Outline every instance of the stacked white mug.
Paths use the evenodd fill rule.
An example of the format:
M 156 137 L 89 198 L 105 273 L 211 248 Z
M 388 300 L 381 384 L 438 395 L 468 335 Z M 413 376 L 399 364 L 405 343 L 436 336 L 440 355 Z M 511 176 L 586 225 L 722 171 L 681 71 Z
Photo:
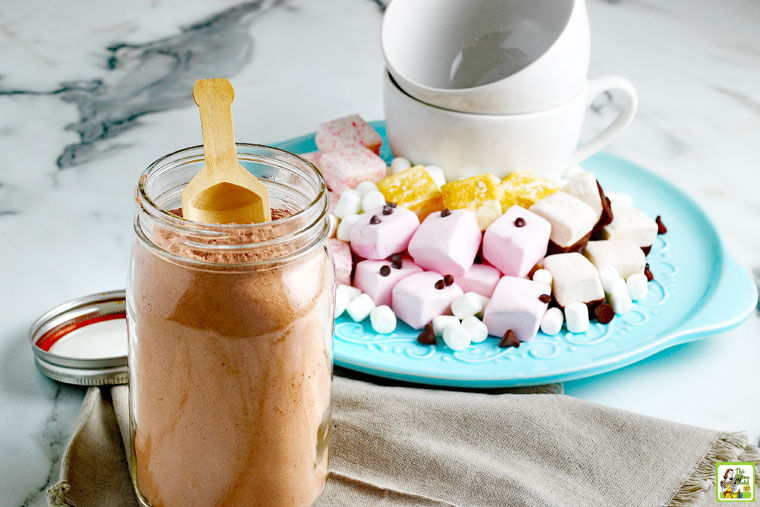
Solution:
M 637 108 L 637 95 L 631 83 L 618 75 L 588 80 L 587 76 L 590 50 L 588 18 L 584 0 L 395 0 L 386 9 L 382 28 L 381 43 L 387 69 L 384 78 L 384 99 L 387 135 L 393 153 L 418 163 L 438 165 L 444 169 L 448 180 L 489 172 L 501 177 L 519 169 L 556 180 L 568 167 L 589 157 L 604 147 L 632 121 Z M 595 97 L 612 89 L 621 92 L 627 99 L 615 120 L 591 140 L 578 148 L 583 123 L 587 109 Z

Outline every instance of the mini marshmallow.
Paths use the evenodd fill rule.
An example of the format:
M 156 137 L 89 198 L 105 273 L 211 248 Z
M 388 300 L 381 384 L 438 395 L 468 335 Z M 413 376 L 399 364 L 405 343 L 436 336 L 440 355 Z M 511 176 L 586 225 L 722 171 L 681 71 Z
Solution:
M 463 275 L 470 269 L 479 248 L 482 236 L 474 215 L 469 210 L 451 210 L 447 216 L 442 216 L 441 212 L 430 213 L 417 229 L 408 245 L 409 253 L 417 264 L 425 269 L 455 276 Z
M 614 279 L 621 278 L 616 268 L 613 265 L 607 264 L 598 267 L 599 276 L 603 286 L 604 290 L 607 291 L 608 285 L 612 284 Z
M 615 193 L 608 195 L 610 201 L 620 206 L 633 207 L 633 199 L 630 195 L 623 193 Z
M 487 327 L 480 319 L 475 316 L 468 316 L 463 319 L 461 323 L 470 336 L 472 343 L 482 343 L 488 337 L 488 331 Z
M 632 301 L 626 286 L 624 285 L 622 289 L 615 290 L 609 295 L 608 300 L 616 314 L 623 314 L 629 311 L 632 307 Z
M 540 328 L 543 333 L 550 336 L 556 335 L 560 332 L 564 319 L 562 311 L 558 308 L 554 307 L 548 309 L 544 315 L 541 322 Z
M 435 335 L 440 337 L 445 327 L 452 323 L 459 323 L 459 319 L 452 315 L 438 315 L 432 319 L 432 324 Z
M 351 275 L 353 268 L 353 259 L 349 245 L 345 242 L 334 238 L 328 240 L 332 253 L 335 269 L 335 279 L 337 283 L 350 285 L 351 281 Z
M 540 216 L 517 205 L 511 207 L 499 218 L 491 224 L 485 232 L 483 242 L 483 257 L 496 268 L 506 275 L 520 277 L 527 275 L 536 263 L 546 255 L 548 242 L 553 228 L 548 221 Z
M 552 274 L 548 270 L 544 269 L 537 269 L 533 275 L 532 280 L 536 282 L 551 286 L 553 281 Z
M 572 303 L 587 303 L 604 299 L 604 292 L 597 269 L 581 254 L 573 252 L 547 256 L 544 260 L 544 268 L 551 272 L 553 279 L 553 290 L 556 301 L 563 308 Z
M 394 287 L 399 281 L 408 276 L 422 271 L 422 269 L 411 261 L 408 257 L 403 257 L 401 263 L 401 269 L 394 268 L 391 261 L 383 260 L 365 260 L 357 263 L 354 276 L 354 285 L 372 298 L 376 305 L 391 305 L 392 301 L 392 291 Z M 387 272 L 387 276 L 383 276 L 382 272 Z
M 361 294 L 350 301 L 347 306 L 346 310 L 351 318 L 356 322 L 360 322 L 367 318 L 375 307 L 375 305 L 371 298 L 366 294 Z
M 349 189 L 354 189 L 361 183 L 365 181 L 380 182 L 385 176 L 387 167 L 383 159 L 371 151 L 362 147 L 348 148 L 323 153 L 320 158 L 320 169 L 327 185 L 331 190 L 339 194 Z
M 377 186 L 374 182 L 370 181 L 364 181 L 359 183 L 355 189 L 355 190 L 359 192 L 362 197 L 373 191 L 379 190 Z
M 336 290 L 335 297 L 335 313 L 334 315 L 336 318 L 342 315 L 350 301 L 350 298 L 347 292 L 338 290 Z
M 463 350 L 470 346 L 471 340 L 470 334 L 468 332 L 460 323 L 451 323 L 443 329 L 442 336 L 444 343 L 453 350 L 458 351 Z
M 361 206 L 364 212 L 369 212 L 378 211 L 382 208 L 386 201 L 382 193 L 378 190 L 373 190 L 364 195 L 361 200 Z
M 323 152 L 337 150 L 343 148 L 362 146 L 378 154 L 382 144 L 382 140 L 379 134 L 363 119 L 358 115 L 354 114 L 324 123 L 319 126 L 315 136 L 315 143 L 318 149 Z
M 522 278 L 508 276 L 504 276 L 498 284 L 484 311 L 483 322 L 487 326 L 489 334 L 499 337 L 503 336 L 508 330 L 512 330 L 519 341 L 530 341 L 535 337 L 547 308 L 550 288 L 543 284 Z
M 467 317 L 482 313 L 489 300 L 490 299 L 475 292 L 469 292 L 464 294 L 451 303 L 451 310 L 454 316 L 461 320 Z
M 413 328 L 420 329 L 432 321 L 435 316 L 449 314 L 451 303 L 462 294 L 462 290 L 455 283 L 448 286 L 442 283 L 443 276 L 438 273 L 430 271 L 417 273 L 406 277 L 396 284 L 392 292 L 392 308 L 398 317 Z
M 361 207 L 362 199 L 360 194 L 358 191 L 351 189 L 347 189 L 342 192 L 333 212 L 335 216 L 342 219 L 349 215 L 359 213 Z
M 370 319 L 373 330 L 378 333 L 383 334 L 388 334 L 392 332 L 396 329 L 397 323 L 396 315 L 388 305 L 382 305 L 374 308 L 370 313 Z
M 335 237 L 337 230 L 338 220 L 336 216 L 328 212 L 329 229 L 328 234 L 328 238 L 332 238 Z
M 629 240 L 641 247 L 647 247 L 652 245 L 657 237 L 658 229 L 656 222 L 652 220 L 643 212 L 633 207 L 623 205 L 613 202 L 612 205 L 613 219 L 611 223 L 603 228 L 602 233 L 603 239 L 615 240 L 622 239 Z
M 353 226 L 350 231 L 351 249 L 358 255 L 366 259 L 382 260 L 395 253 L 403 252 L 408 246 L 413 235 L 419 226 L 419 220 L 417 214 L 405 208 L 400 207 L 388 208 L 390 213 L 385 215 L 385 210 L 375 209 L 361 215 L 358 221 Z
M 592 173 L 584 171 L 569 179 L 568 183 L 561 190 L 577 198 L 585 203 L 595 211 L 597 219 L 601 216 L 602 210 L 602 204 L 600 191 L 596 179 Z
M 586 304 L 582 303 L 571 303 L 565 307 L 565 316 L 568 331 L 575 333 L 583 333 L 587 331 L 590 326 L 588 314 L 588 308 Z
M 483 296 L 490 298 L 496 286 L 502 275 L 497 269 L 492 266 L 484 264 L 473 264 L 471 268 L 463 275 L 455 277 L 455 281 L 464 292 L 475 292 Z
M 336 293 L 345 293 L 348 297 L 349 301 L 361 295 L 362 291 L 359 289 L 350 285 L 342 284 L 338 284 L 336 289 Z
M 639 246 L 635 243 L 629 240 L 621 239 L 615 240 L 589 241 L 583 253 L 597 268 L 600 272 L 605 266 L 613 266 L 616 270 L 619 276 L 625 278 L 635 273 L 643 273 L 646 262 L 645 255 Z
M 425 166 L 425 170 L 430 176 L 439 188 L 446 184 L 445 174 L 442 168 L 434 165 Z
M 340 240 L 346 242 L 350 242 L 350 232 L 354 225 L 358 222 L 361 217 L 357 214 L 352 214 L 343 218 L 340 222 L 336 231 L 336 237 Z
M 395 157 L 392 161 L 390 167 L 390 173 L 395 174 L 399 173 L 411 168 L 412 166 L 409 160 L 403 157 Z
M 626 280 L 626 282 L 631 299 L 636 301 L 641 300 L 646 298 L 648 291 L 648 281 L 646 277 L 643 273 L 636 273 L 629 276 Z
M 599 219 L 599 214 L 587 204 L 581 200 L 563 191 L 558 191 L 540 200 L 530 207 L 531 211 L 544 218 L 551 224 L 550 240 L 561 248 L 567 248 L 575 245 L 590 233 Z

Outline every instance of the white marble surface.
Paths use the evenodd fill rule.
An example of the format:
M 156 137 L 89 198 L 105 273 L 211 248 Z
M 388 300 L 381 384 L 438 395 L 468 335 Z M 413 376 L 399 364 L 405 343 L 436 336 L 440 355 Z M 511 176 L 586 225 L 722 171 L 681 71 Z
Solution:
M 260 2 L 143 0 L 130 2 L 11 0 L 0 4 L 0 457 L 0 505 L 45 505 L 44 490 L 56 479 L 60 456 L 74 425 L 84 390 L 52 383 L 35 371 L 26 335 L 30 322 L 46 309 L 71 297 L 123 286 L 132 232 L 132 189 L 141 170 L 159 155 L 200 141 L 196 110 L 190 98 L 191 83 L 198 77 L 228 75 L 236 87 L 235 118 L 238 139 L 269 143 L 312 131 L 321 121 L 356 111 L 368 119 L 381 119 L 380 4 L 369 0 Z M 589 1 L 592 35 L 591 75 L 618 73 L 631 79 L 642 97 L 638 120 L 608 149 L 646 166 L 678 184 L 701 203 L 721 230 L 727 247 L 745 268 L 760 277 L 760 212 L 757 134 L 760 129 L 760 40 L 757 36 L 760 3 L 752 0 L 693 0 Z M 747 323 L 730 332 L 670 350 L 623 370 L 565 385 L 570 395 L 646 414 L 713 428 L 747 431 L 756 441 L 760 434 L 760 386 L 755 369 L 760 355 L 760 319 L 756 312 Z M 602 99 L 588 123 L 591 130 L 616 106 Z M 741 394 L 727 396 L 725 387 L 743 383 Z

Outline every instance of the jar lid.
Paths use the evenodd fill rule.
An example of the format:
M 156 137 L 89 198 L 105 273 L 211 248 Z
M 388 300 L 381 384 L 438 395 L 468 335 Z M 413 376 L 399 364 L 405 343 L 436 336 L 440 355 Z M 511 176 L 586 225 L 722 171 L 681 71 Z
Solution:
M 35 363 L 42 373 L 53 380 L 71 384 L 88 386 L 110 384 L 123 384 L 128 382 L 126 308 L 124 289 L 80 297 L 56 306 L 38 318 L 30 328 L 29 336 L 34 355 Z

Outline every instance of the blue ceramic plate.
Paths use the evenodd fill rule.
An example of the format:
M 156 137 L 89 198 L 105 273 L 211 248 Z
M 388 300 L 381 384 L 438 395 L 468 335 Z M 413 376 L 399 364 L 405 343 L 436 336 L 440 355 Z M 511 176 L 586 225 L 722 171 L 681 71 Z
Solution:
M 647 299 L 635 303 L 632 310 L 605 326 L 595 322 L 587 333 L 577 334 L 564 331 L 553 337 L 540 333 L 532 342 L 524 343 L 518 348 L 499 348 L 495 337 L 456 353 L 440 342 L 436 345 L 421 345 L 416 342 L 417 332 L 401 322 L 394 333 L 384 335 L 373 332 L 368 320 L 358 324 L 345 317 L 336 319 L 334 350 L 335 364 L 373 375 L 426 384 L 465 387 L 496 387 L 523 386 L 565 381 L 596 375 L 629 365 L 666 348 L 721 332 L 736 326 L 750 315 L 757 301 L 757 291 L 750 278 L 724 250 L 715 227 L 694 201 L 662 178 L 630 162 L 606 153 L 600 153 L 583 163 L 584 168 L 592 171 L 606 190 L 632 195 L 636 206 L 652 217 L 660 214 L 668 228 L 667 234 L 659 236 L 647 259 L 655 278 L 650 284 Z M 316 151 L 312 134 L 277 144 L 281 148 L 297 153 Z M 384 122 L 374 122 L 374 126 L 385 140 Z M 389 162 L 391 155 L 386 143 L 381 153 Z

